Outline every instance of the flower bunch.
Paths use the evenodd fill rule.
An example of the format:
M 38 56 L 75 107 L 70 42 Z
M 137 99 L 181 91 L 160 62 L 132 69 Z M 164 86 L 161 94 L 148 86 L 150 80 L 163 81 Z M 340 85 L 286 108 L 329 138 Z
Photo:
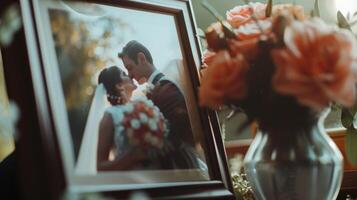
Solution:
M 154 148 L 159 149 L 163 147 L 165 139 L 168 133 L 167 123 L 163 115 L 155 105 L 149 100 L 145 98 L 141 98 L 133 102 L 133 104 L 128 105 L 128 109 L 124 112 L 123 125 L 126 131 L 126 136 L 130 145 L 145 149 Z
M 20 12 L 20 7 L 15 4 L 11 4 L 5 8 L 4 9 L 1 16 L 0 17 L 0 46 L 6 46 L 10 44 L 16 32 L 20 29 L 22 24 Z M 1 7 L 0 11 L 3 9 Z
M 15 126 L 17 121 L 19 117 L 19 110 L 16 104 L 12 102 L 9 102 L 11 103 L 7 106 L 4 106 L 1 102 L 0 104 L 0 108 L 1 112 L 0 113 L 0 137 L 5 138 L 10 138 L 11 134 L 13 134 L 15 135 L 16 128 Z
M 248 5 L 238 6 L 228 11 L 225 19 L 211 25 L 206 32 L 206 37 L 208 48 L 203 57 L 203 63 L 206 68 L 202 74 L 202 79 L 199 94 L 201 105 L 216 109 L 223 105 L 232 105 L 245 111 L 251 121 L 257 120 L 260 125 L 280 122 L 293 113 L 299 116 L 305 116 L 311 113 L 315 113 L 325 107 L 331 102 L 335 102 L 344 106 L 351 106 L 355 103 L 357 75 L 357 46 L 354 36 L 350 31 L 332 26 L 327 24 L 317 17 L 311 17 L 305 14 L 303 7 L 297 5 L 287 4 L 273 5 L 271 0 L 268 4 L 258 3 L 249 3 Z
M 249 183 L 246 177 L 246 174 L 237 173 L 233 173 L 235 174 L 232 174 L 233 189 L 237 199 L 250 200 L 255 200 L 252 188 Z

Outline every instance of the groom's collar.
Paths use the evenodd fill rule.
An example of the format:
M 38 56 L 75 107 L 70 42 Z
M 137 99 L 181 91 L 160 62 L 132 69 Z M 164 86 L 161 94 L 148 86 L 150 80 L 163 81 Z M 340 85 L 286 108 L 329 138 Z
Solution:
M 147 82 L 150 84 L 154 84 L 153 81 L 154 83 L 154 78 L 159 74 L 161 73 L 156 69 L 150 76 Z

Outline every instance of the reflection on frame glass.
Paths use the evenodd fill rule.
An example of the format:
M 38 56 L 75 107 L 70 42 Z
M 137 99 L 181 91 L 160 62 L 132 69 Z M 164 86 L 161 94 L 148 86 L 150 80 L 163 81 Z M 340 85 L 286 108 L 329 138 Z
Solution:
M 183 181 L 209 180 L 208 169 L 201 145 L 202 137 L 202 129 L 189 73 L 175 19 L 172 15 L 125 8 L 86 3 L 65 3 L 58 1 L 44 1 L 36 1 L 35 5 L 39 11 L 36 17 L 39 22 L 40 43 L 42 48 L 47 50 L 43 54 L 46 75 L 53 109 L 61 148 L 64 155 L 69 178 L 75 175 L 75 182 L 79 183 L 86 182 L 88 177 L 99 173 L 105 176 L 103 171 L 111 171 L 121 178 L 120 183 L 137 183 Z M 134 170 L 140 172 L 127 172 Z

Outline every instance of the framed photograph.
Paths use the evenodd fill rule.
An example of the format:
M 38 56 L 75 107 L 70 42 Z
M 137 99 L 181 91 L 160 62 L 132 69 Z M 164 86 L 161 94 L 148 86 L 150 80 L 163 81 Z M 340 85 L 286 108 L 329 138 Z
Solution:
M 4 50 L 4 66 L 9 96 L 19 104 L 22 113 L 20 121 L 17 151 L 24 192 L 30 198 L 58 199 L 66 191 L 74 191 L 79 194 L 97 192 L 117 198 L 126 199 L 135 191 L 142 191 L 151 198 L 170 199 L 203 199 L 207 198 L 224 199 L 233 199 L 233 192 L 227 162 L 216 113 L 199 107 L 197 94 L 200 77 L 201 55 L 190 0 L 128 0 L 112 1 L 106 0 L 84 1 L 32 0 L 19 0 L 23 23 L 23 29 L 15 38 L 13 44 Z M 12 59 L 15 52 L 18 58 Z

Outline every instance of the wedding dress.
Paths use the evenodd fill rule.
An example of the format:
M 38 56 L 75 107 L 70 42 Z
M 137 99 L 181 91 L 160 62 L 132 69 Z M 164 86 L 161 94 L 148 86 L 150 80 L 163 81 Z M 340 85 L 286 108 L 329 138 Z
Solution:
M 114 153 L 115 159 L 120 159 L 123 154 L 130 150 L 130 147 L 125 139 L 125 131 L 122 122 L 125 112 L 131 112 L 133 109 L 133 105 L 135 101 L 142 100 L 146 98 L 140 92 L 135 96 L 133 102 L 130 102 L 124 105 L 120 105 L 110 106 L 106 99 L 106 91 L 103 84 L 99 84 L 96 89 L 87 119 L 81 144 L 76 165 L 74 170 L 76 175 L 93 175 L 97 174 L 96 164 L 97 160 L 98 137 L 99 131 L 99 125 L 102 118 L 105 112 L 109 113 L 112 117 L 114 126 L 114 145 L 115 149 Z
M 120 159 L 131 147 L 125 138 L 125 130 L 122 124 L 125 112 L 130 112 L 133 110 L 133 106 L 136 100 L 141 100 L 147 97 L 139 97 L 135 100 L 124 105 L 120 105 L 110 106 L 106 99 L 106 91 L 103 85 L 101 84 L 97 86 L 90 109 L 86 124 L 77 162 L 75 166 L 75 175 L 93 175 L 97 174 L 96 164 L 97 160 L 98 136 L 100 122 L 105 112 L 109 113 L 112 117 L 114 128 L 114 136 L 113 140 L 115 149 L 114 153 L 115 159 Z M 205 163 L 201 161 L 195 152 L 194 148 L 189 145 L 182 143 L 178 146 L 172 146 L 170 141 L 166 141 L 165 149 L 155 150 L 148 150 L 147 152 L 151 161 L 133 168 L 134 169 L 189 169 L 198 168 L 207 171 L 207 167 Z M 146 99 L 146 102 L 151 102 Z
M 99 125 L 102 118 L 105 110 L 109 105 L 106 99 L 106 91 L 103 84 L 99 84 L 96 89 L 90 109 L 87 119 L 81 144 L 79 152 L 77 161 L 75 165 L 75 174 L 80 175 L 95 175 L 97 172 L 96 168 L 97 154 L 98 135 L 99 131 Z

